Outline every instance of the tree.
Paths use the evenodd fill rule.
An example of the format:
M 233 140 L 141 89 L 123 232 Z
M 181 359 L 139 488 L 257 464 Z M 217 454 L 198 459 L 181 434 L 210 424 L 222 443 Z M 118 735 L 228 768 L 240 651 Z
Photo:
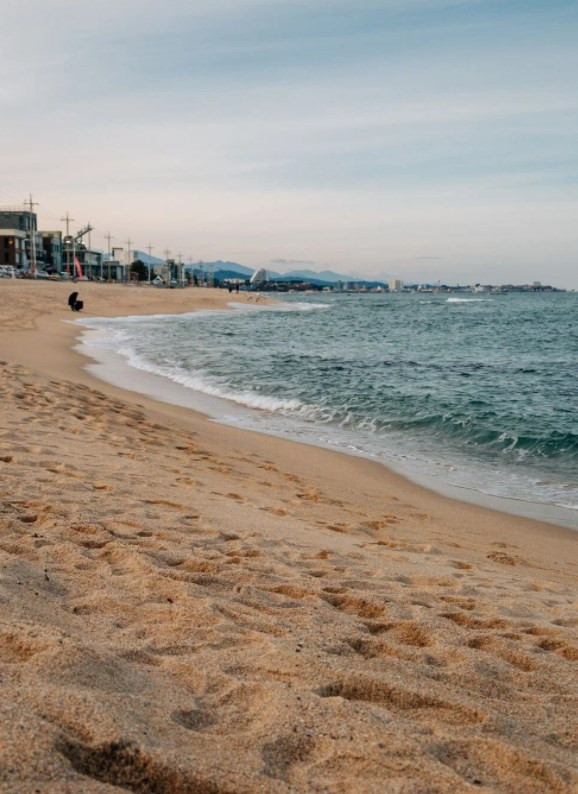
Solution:
M 148 280 L 148 276 L 149 272 L 148 268 L 142 260 L 138 259 L 133 261 L 130 268 L 131 273 L 136 273 L 139 281 Z

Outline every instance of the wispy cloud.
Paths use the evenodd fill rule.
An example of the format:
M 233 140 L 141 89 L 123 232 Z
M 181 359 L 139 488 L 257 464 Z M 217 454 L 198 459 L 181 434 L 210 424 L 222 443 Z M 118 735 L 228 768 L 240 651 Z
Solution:
M 446 273 L 469 271 L 479 280 L 477 269 L 494 260 L 509 279 L 529 268 L 535 278 L 555 277 L 569 284 L 574 278 L 578 168 L 575 141 L 578 130 L 578 8 L 573 0 L 358 0 L 195 0 L 102 0 L 92 7 L 70 0 L 29 0 L 24 4 L 5 0 L 2 11 L 3 48 L 0 63 L 0 189 L 11 195 L 35 191 L 43 211 L 58 216 L 69 207 L 104 231 L 117 225 L 136 238 L 157 227 L 161 247 L 167 241 L 205 259 L 220 256 L 265 265 L 274 258 L 301 265 L 328 261 L 332 267 L 369 272 L 396 267 L 403 277 L 427 251 L 437 251 Z

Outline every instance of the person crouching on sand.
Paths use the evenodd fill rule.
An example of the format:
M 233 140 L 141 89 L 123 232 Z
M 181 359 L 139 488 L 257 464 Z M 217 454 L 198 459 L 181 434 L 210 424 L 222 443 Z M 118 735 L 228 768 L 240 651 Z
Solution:
M 78 301 L 78 292 L 74 292 L 70 294 L 68 300 L 68 304 L 72 311 L 81 311 L 83 307 L 83 301 Z

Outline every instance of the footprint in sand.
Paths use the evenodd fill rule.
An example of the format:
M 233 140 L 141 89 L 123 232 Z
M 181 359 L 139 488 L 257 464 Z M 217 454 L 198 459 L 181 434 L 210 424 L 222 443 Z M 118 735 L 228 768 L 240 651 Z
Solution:
M 386 610 L 386 605 L 360 596 L 341 594 L 323 593 L 322 598 L 335 608 L 346 613 L 353 614 L 361 618 L 373 618 L 378 617 L 384 614 Z
M 459 702 L 446 699 L 431 692 L 433 685 L 429 687 L 428 693 L 402 688 L 383 679 L 359 675 L 353 675 L 323 687 L 318 691 L 319 697 L 341 697 L 347 700 L 366 702 L 382 705 L 394 711 L 401 711 L 416 719 L 431 719 L 433 713 L 441 722 L 472 723 L 482 723 L 486 721 L 486 715 L 477 709 Z
M 281 507 L 272 506 L 270 507 L 265 507 L 259 508 L 262 510 L 278 516 L 284 517 L 285 516 L 290 515 L 289 511 L 285 508 Z

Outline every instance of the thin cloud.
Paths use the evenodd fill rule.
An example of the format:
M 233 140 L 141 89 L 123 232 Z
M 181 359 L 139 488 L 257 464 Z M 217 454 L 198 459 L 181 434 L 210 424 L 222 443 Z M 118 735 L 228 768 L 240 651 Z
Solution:
M 481 3 L 474 0 L 283 0 L 166 0 L 103 0 L 93 8 L 71 0 L 28 0 L 24 26 L 21 3 L 5 0 L 2 10 L 3 48 L 0 71 L 2 189 L 13 196 L 33 192 L 42 212 L 58 217 L 69 209 L 74 217 L 89 220 L 100 230 L 145 239 L 157 228 L 158 248 L 189 249 L 196 259 L 228 258 L 254 265 L 310 266 L 320 262 L 346 272 L 408 271 L 429 251 L 436 251 L 441 276 L 470 270 L 475 281 L 488 261 L 500 263 L 506 281 L 530 268 L 534 277 L 577 286 L 575 268 L 578 163 L 574 146 L 578 128 L 578 55 L 575 46 L 578 9 L 570 0 L 536 3 Z

